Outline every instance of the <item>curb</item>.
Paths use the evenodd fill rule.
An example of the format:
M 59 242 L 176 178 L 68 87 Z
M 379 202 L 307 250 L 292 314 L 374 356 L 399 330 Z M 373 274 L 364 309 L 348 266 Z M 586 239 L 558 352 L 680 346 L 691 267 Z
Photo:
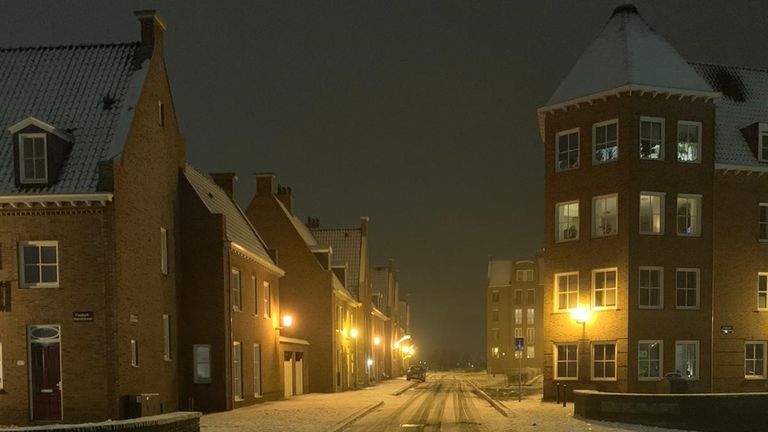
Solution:
M 383 405 L 385 401 L 379 401 L 356 412 L 351 415 L 335 425 L 327 432 L 336 432 L 340 431 L 353 422 L 361 418 L 377 408 Z
M 409 389 L 418 385 L 419 381 L 414 381 L 410 382 L 401 388 L 390 394 L 394 396 L 398 396 L 400 395 Z
M 478 387 L 475 383 L 470 380 L 467 380 L 483 398 L 487 401 L 503 416 L 508 417 L 508 412 L 506 407 L 500 402 L 494 399 Z

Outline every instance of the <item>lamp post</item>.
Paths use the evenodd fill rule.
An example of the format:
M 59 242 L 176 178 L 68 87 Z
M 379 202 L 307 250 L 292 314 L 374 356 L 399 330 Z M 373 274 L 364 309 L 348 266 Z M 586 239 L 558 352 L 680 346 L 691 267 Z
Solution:
M 358 331 L 355 327 L 350 330 L 350 335 L 354 342 L 354 359 L 353 363 L 355 368 L 354 367 L 354 371 L 355 388 L 357 388 L 357 378 L 358 370 L 357 366 L 358 366 L 357 362 L 359 354 L 358 349 L 358 345 L 357 341 Z
M 586 324 L 590 318 L 590 310 L 586 308 L 582 307 L 578 307 L 571 311 L 571 315 L 574 321 L 582 325 L 582 337 L 580 341 L 580 345 L 586 345 Z M 566 401 L 566 397 L 565 386 L 563 386 L 563 406 L 565 406 Z M 583 353 L 584 349 L 579 350 Z M 578 375 L 577 380 L 578 382 Z

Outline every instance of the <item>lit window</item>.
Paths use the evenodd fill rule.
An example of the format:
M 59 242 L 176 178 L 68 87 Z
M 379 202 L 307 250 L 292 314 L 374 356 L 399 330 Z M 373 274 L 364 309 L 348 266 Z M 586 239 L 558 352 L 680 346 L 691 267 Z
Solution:
M 579 129 L 572 129 L 572 130 L 560 132 L 557 135 L 557 163 L 556 167 L 557 171 L 563 171 L 578 168 L 579 164 Z
M 59 278 L 58 245 L 58 241 L 33 241 L 33 242 L 20 242 L 20 264 L 21 286 L 25 288 L 55 288 L 59 287 Z
M 574 309 L 578 307 L 578 292 L 579 288 L 578 283 L 578 272 L 573 272 L 569 273 L 554 274 L 556 298 L 555 311 L 565 311 Z
M 162 316 L 163 326 L 163 336 L 164 356 L 164 360 L 168 361 L 172 360 L 171 343 L 171 324 L 169 315 L 165 314 Z
M 762 341 L 747 341 L 745 344 L 745 379 L 763 379 L 766 377 L 765 366 L 766 342 Z
M 130 340 L 131 356 L 131 366 L 134 367 L 139 367 L 139 350 L 138 341 L 132 339 Z
M 232 358 L 232 394 L 235 401 L 243 400 L 242 364 L 242 350 L 241 343 L 237 341 L 233 341 Z
M 515 310 L 515 324 L 519 324 L 518 325 L 522 324 L 522 309 L 518 308 L 516 309 Z
M 640 208 L 639 221 L 640 225 L 639 229 L 641 234 L 664 234 L 664 208 L 665 194 L 654 192 L 640 192 Z
M 676 272 L 676 305 L 678 309 L 697 309 L 699 306 L 699 269 L 692 269 L 678 268 Z
M 194 370 L 193 383 L 209 383 L 212 381 L 211 370 L 211 345 L 193 345 L 193 358 Z
M 768 310 L 768 273 L 758 273 L 758 310 Z
M 593 164 L 602 163 L 617 160 L 618 156 L 618 120 L 611 120 L 605 122 L 594 124 L 592 129 L 593 133 Z
M 618 219 L 617 194 L 610 195 L 598 196 L 593 198 L 593 226 L 592 233 L 593 237 L 602 237 L 618 234 Z
M 491 297 L 491 301 L 495 303 L 495 302 L 499 302 L 500 298 L 500 292 L 497 290 L 493 290 L 492 293 Z
M 242 311 L 242 296 L 241 275 L 240 270 L 236 268 L 231 268 L 231 277 L 230 281 L 231 287 L 230 294 L 231 292 L 231 306 L 234 311 Z
M 526 348 L 526 358 L 531 359 L 535 358 L 535 347 L 530 345 L 529 344 Z
M 571 201 L 573 202 L 559 203 L 556 206 L 556 230 L 556 241 L 559 242 L 578 240 L 579 236 L 579 201 Z
M 531 346 L 535 344 L 535 329 L 534 327 L 530 327 L 526 329 L 526 342 L 528 346 Z
M 40 184 L 48 182 L 47 147 L 47 143 L 46 134 L 19 134 L 19 142 L 20 182 L 23 184 Z
M 270 283 L 264 280 L 263 285 L 264 317 L 267 319 L 271 317 L 272 313 L 272 296 Z
M 759 203 L 759 240 L 764 241 L 768 241 L 768 203 Z
M 608 308 L 615 308 L 617 304 L 617 268 L 611 269 L 592 270 L 593 288 L 593 306 L 595 309 Z
M 701 236 L 701 195 L 693 195 L 679 194 L 677 200 L 677 234 L 681 236 Z
M 683 162 L 700 162 L 701 140 L 701 122 L 679 121 L 677 125 L 677 160 Z
M 664 159 L 664 138 L 665 122 L 663 118 L 641 117 L 640 122 L 640 158 L 645 159 Z
M 639 267 L 639 308 L 660 309 L 663 305 L 663 267 Z
M 515 338 L 519 338 L 523 337 L 523 329 L 519 327 L 518 327 L 514 329 L 514 336 Z
M 616 380 L 616 343 L 592 343 L 592 380 Z
M 698 360 L 699 356 L 699 341 L 677 341 L 675 345 L 675 369 L 684 379 L 693 380 L 698 380 L 699 376 L 699 364 Z
M 168 236 L 166 228 L 162 227 L 161 226 L 160 230 L 161 268 L 161 273 L 165 275 L 169 274 L 168 273 Z
M 641 381 L 656 381 L 662 379 L 663 342 L 658 340 L 652 340 L 650 341 L 639 341 L 638 348 L 638 379 Z
M 528 308 L 527 310 L 526 323 L 530 325 L 532 325 L 534 324 L 535 314 L 534 309 L 532 308 Z
M 577 359 L 578 351 L 577 344 L 556 344 L 555 349 L 555 380 L 574 380 L 578 378 L 578 363 Z

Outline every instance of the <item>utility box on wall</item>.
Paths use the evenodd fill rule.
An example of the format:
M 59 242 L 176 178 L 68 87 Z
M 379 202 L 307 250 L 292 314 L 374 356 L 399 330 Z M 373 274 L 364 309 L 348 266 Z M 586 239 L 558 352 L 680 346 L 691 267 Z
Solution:
M 145 394 L 125 396 L 126 408 L 126 418 L 137 418 L 162 414 L 160 399 L 160 395 L 156 393 L 145 393 Z

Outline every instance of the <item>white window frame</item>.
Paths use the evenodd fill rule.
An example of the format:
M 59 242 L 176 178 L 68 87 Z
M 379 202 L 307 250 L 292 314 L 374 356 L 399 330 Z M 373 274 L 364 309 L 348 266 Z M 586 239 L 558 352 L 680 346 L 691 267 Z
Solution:
M 759 203 L 759 207 L 758 216 L 759 227 L 758 240 L 764 243 L 768 242 L 768 203 Z M 765 210 L 766 220 L 762 220 L 762 214 L 764 208 Z M 764 231 L 766 235 L 763 236 Z
M 264 308 L 264 319 L 271 319 L 272 311 L 272 297 L 271 286 L 268 281 L 263 281 L 262 285 Z
M 262 379 L 261 354 L 261 344 L 253 344 L 253 375 L 254 397 L 259 398 L 263 396 Z
M 654 266 L 640 266 L 638 270 L 638 309 L 664 309 L 664 267 Z M 659 305 L 643 305 L 643 290 L 645 289 L 650 290 L 656 287 L 650 286 L 650 276 L 649 279 L 649 287 L 642 287 L 642 271 L 659 271 L 659 284 L 658 291 Z
M 160 236 L 161 270 L 162 275 L 169 275 L 168 245 L 168 233 L 166 227 L 160 227 Z
M 691 310 L 696 310 L 700 308 L 701 298 L 700 268 L 676 268 L 675 273 L 675 303 L 676 309 Z M 679 283 L 679 273 L 684 272 L 686 273 L 693 272 L 696 274 L 696 302 L 695 306 L 682 306 L 678 304 L 678 291 L 681 289 Z M 683 288 L 687 291 L 690 289 L 687 286 Z M 686 300 L 688 296 L 686 293 Z
M 555 380 L 560 381 L 575 381 L 579 380 L 579 343 L 575 342 L 564 342 L 560 343 L 554 343 L 553 368 L 553 375 Z M 566 358 L 563 362 L 567 364 L 575 364 L 575 376 L 569 377 L 562 377 L 558 375 L 558 363 L 560 363 L 559 354 L 559 349 L 560 345 L 566 347 L 571 346 L 575 347 L 575 359 Z M 566 369 L 570 369 L 568 366 Z
M 692 121 L 679 120 L 677 123 L 676 138 L 676 160 L 681 163 L 701 163 L 702 155 L 702 122 Z M 697 157 L 695 160 L 687 161 L 680 158 L 680 125 L 692 126 L 696 126 L 698 129 L 698 142 L 694 143 L 697 145 Z
M 139 355 L 139 348 L 138 341 L 134 339 L 130 339 L 130 356 L 131 366 L 134 368 L 138 368 L 140 365 L 139 360 L 140 362 Z
M 526 330 L 526 343 L 529 347 L 535 344 L 535 327 L 528 327 Z
M 638 340 L 638 364 L 637 377 L 638 381 L 661 381 L 664 377 L 664 371 L 663 367 L 664 359 L 663 340 Z M 640 346 L 644 344 L 648 345 L 659 344 L 659 358 L 655 360 L 650 358 L 644 359 L 639 356 L 641 351 Z M 640 375 L 641 366 L 643 362 L 647 362 L 650 370 L 650 365 L 655 361 L 657 361 L 659 366 L 659 375 L 655 377 L 651 376 L 644 377 Z
M 60 260 L 59 245 L 59 241 L 21 241 L 18 246 L 19 260 L 19 277 L 21 288 L 60 288 L 60 268 L 61 264 Z M 36 247 L 39 253 L 41 247 L 55 247 L 56 251 L 56 282 L 27 282 L 25 269 L 26 265 L 24 257 L 24 247 Z M 37 266 L 39 269 L 40 275 L 40 279 L 42 279 L 42 270 L 43 264 L 39 262 Z M 39 258 L 39 261 L 43 260 Z
M 757 311 L 768 311 L 768 272 L 758 272 L 757 297 Z M 764 290 L 761 290 L 761 278 L 765 278 L 766 281 Z M 765 298 L 765 306 L 763 307 L 760 306 L 760 298 L 761 296 Z
M 592 197 L 592 237 L 595 238 L 609 237 L 618 235 L 619 219 L 619 207 L 618 194 L 616 193 L 603 195 Z M 615 199 L 615 225 L 610 233 L 601 233 L 599 229 L 598 222 L 599 221 L 597 203 L 600 201 L 606 201 L 611 199 Z
M 516 325 L 522 325 L 523 323 L 523 317 L 522 308 L 515 308 L 514 313 L 514 321 Z
M 172 343 L 171 345 L 172 337 L 170 316 L 167 314 L 162 314 L 163 332 L 163 357 L 164 361 L 172 361 Z
M 641 191 L 639 195 L 638 221 L 639 227 L 639 233 L 645 235 L 663 235 L 665 232 L 665 207 L 666 193 L 662 192 Z M 653 212 L 652 200 L 654 197 L 659 199 L 659 225 L 660 231 L 657 232 L 653 231 L 644 231 L 642 223 L 642 200 L 644 196 L 651 197 L 651 225 L 653 229 L 653 222 L 655 214 Z
M 700 340 L 679 340 L 675 342 L 675 359 L 674 368 L 676 372 L 683 372 L 678 370 L 677 345 L 695 345 L 696 353 L 695 375 L 688 377 L 682 376 L 682 378 L 691 381 L 698 381 L 700 376 Z
M 235 401 L 240 401 L 244 400 L 243 371 L 242 362 L 243 358 L 242 353 L 242 346 L 240 341 L 232 341 L 232 396 Z
M 534 325 L 535 323 L 535 309 L 533 308 L 527 308 L 526 311 L 526 324 L 529 325 Z
M 515 327 L 514 330 L 514 337 L 517 338 L 522 338 L 523 336 L 523 331 L 522 327 Z
M 251 277 L 253 293 L 254 297 L 254 305 L 253 303 L 254 310 L 253 312 L 254 316 L 258 316 L 259 312 L 258 310 L 259 308 L 259 301 L 258 288 L 257 279 L 255 275 L 252 275 Z
M 555 243 L 561 243 L 573 241 L 578 241 L 580 237 L 580 229 L 581 217 L 580 204 L 579 200 L 574 200 L 570 201 L 560 202 L 555 204 Z M 563 207 L 572 205 L 576 204 L 576 211 L 577 215 L 575 219 L 576 234 L 574 238 L 565 238 L 562 234 L 561 225 L 565 224 L 560 221 L 560 208 Z M 573 219 L 573 216 L 566 216 L 572 219 Z
M 665 158 L 665 118 L 645 116 L 641 116 L 639 123 L 639 144 L 638 148 L 640 151 L 640 160 L 659 160 L 663 161 Z M 642 156 L 642 143 L 644 139 L 642 127 L 644 123 L 652 123 L 660 124 L 660 131 L 659 154 L 659 158 L 645 157 Z M 651 140 L 649 136 L 648 140 Z
M 47 145 L 47 133 L 22 133 L 18 135 L 19 175 L 19 180 L 21 184 L 44 184 L 48 183 L 48 168 Z M 43 138 L 43 145 L 44 151 L 42 157 L 44 161 L 44 177 L 27 178 L 25 167 L 25 162 L 24 143 L 24 138 L 34 139 L 39 138 Z M 40 158 L 39 156 L 33 154 L 31 159 L 35 160 Z
M 210 344 L 193 344 L 193 383 L 198 384 L 206 384 L 212 382 L 212 370 L 211 365 L 212 361 L 211 346 Z M 206 364 L 208 367 L 208 375 L 204 376 L 198 373 L 199 372 L 198 365 Z M 207 361 L 204 363 L 200 357 L 200 349 L 207 351 Z
M 595 165 L 613 162 L 618 160 L 619 156 L 619 136 L 620 132 L 619 127 L 619 122 L 617 118 L 593 124 L 592 127 L 592 161 L 593 165 Z M 596 156 L 597 150 L 597 129 L 611 125 L 612 124 L 616 124 L 616 154 L 614 158 L 602 160 L 603 161 L 597 160 Z
M 555 145 L 555 172 L 561 172 L 578 169 L 580 165 L 580 128 L 574 128 L 567 130 L 561 131 L 556 134 Z M 576 163 L 574 167 L 560 168 L 560 156 L 562 152 L 560 148 L 560 138 L 563 136 L 569 136 L 575 134 L 577 142 L 576 145 Z M 565 151 L 569 156 L 573 151 L 569 149 Z
M 675 204 L 675 231 L 678 237 L 700 237 L 702 234 L 702 194 L 678 194 Z M 680 199 L 695 200 L 696 204 L 695 224 L 693 224 L 693 232 L 689 234 L 679 232 L 679 201 Z M 694 216 L 688 216 L 692 218 Z
M 230 278 L 230 285 L 231 307 L 232 310 L 238 312 L 242 311 L 242 274 L 239 268 L 235 267 L 231 267 Z
M 747 340 L 744 345 L 745 347 L 744 356 L 745 360 L 744 375 L 745 380 L 766 380 L 766 354 L 768 354 L 766 350 L 767 341 L 761 341 Z M 758 359 L 755 357 L 751 359 L 747 357 L 747 345 L 758 345 L 762 347 L 762 358 Z M 755 362 L 758 360 L 762 360 L 762 369 L 759 374 L 747 374 L 747 366 L 750 361 Z
M 617 356 L 618 352 L 617 341 L 593 341 L 590 345 L 590 377 L 591 381 L 617 381 L 618 370 L 617 372 L 618 364 Z M 595 366 L 596 362 L 595 355 L 595 347 L 608 345 L 613 344 L 614 349 L 612 362 L 614 366 L 613 369 L 613 377 L 595 377 Z M 607 360 L 600 361 L 605 365 L 612 361 Z
M 592 299 L 592 310 L 616 310 L 618 307 L 618 293 L 619 289 L 618 284 L 618 267 L 608 268 L 596 269 L 592 270 L 592 285 L 591 289 Z M 612 290 L 614 291 L 614 305 L 606 306 L 596 306 L 596 294 L 597 290 L 596 285 L 596 274 L 601 273 L 607 273 L 610 272 L 615 272 L 615 286 Z M 601 291 L 607 292 L 612 288 L 602 288 Z M 605 294 L 603 298 L 605 299 Z
M 555 312 L 569 312 L 579 307 L 579 286 L 580 282 L 579 271 L 573 272 L 554 273 L 554 283 L 555 287 L 554 292 L 555 299 L 554 300 Z M 576 285 L 574 291 L 568 283 L 567 290 L 563 292 L 566 296 L 566 300 L 575 290 L 576 303 L 573 307 L 561 307 L 560 302 L 560 277 L 565 277 L 567 282 L 569 276 L 576 276 Z M 570 306 L 570 304 L 566 305 Z

